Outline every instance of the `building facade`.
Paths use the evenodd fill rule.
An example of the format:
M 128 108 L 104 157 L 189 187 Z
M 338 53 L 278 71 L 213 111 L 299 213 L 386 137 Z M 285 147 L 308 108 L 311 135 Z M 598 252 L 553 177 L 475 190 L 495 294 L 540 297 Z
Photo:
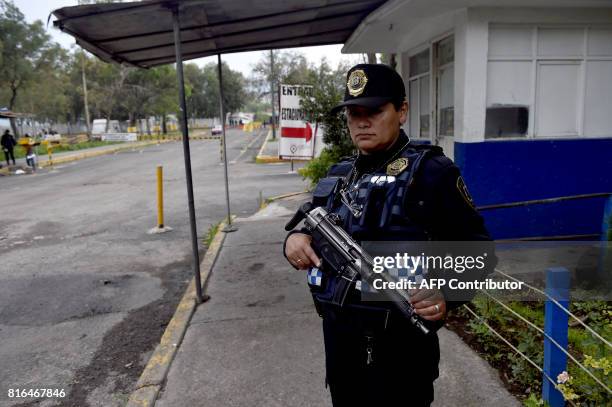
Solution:
M 612 192 L 612 0 L 534 0 L 530 1 L 480 0 L 430 1 L 389 1 L 365 20 L 346 44 L 342 52 L 383 52 L 397 54 L 397 70 L 403 75 L 410 106 L 409 120 L 405 128 L 410 137 L 439 144 L 461 169 L 475 201 L 480 206 L 589 194 Z M 597 196 L 551 203 L 482 211 L 489 227 L 496 239 L 551 237 L 594 239 L 601 229 L 604 206 L 608 198 Z

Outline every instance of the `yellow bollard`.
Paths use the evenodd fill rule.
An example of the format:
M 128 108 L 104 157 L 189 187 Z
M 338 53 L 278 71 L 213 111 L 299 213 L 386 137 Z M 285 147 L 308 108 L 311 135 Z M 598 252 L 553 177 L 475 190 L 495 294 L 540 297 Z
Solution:
M 50 166 L 53 166 L 52 157 L 52 147 L 49 142 L 48 146 L 47 144 L 48 161 Z
M 163 205 L 163 167 L 158 165 L 157 170 L 157 201 L 158 229 L 164 229 Z

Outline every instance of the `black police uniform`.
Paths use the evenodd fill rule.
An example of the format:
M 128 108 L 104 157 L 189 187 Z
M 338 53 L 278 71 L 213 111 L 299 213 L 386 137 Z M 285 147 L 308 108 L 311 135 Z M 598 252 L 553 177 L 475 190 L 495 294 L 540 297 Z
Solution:
M 325 206 L 328 212 L 338 214 L 343 222 L 343 228 L 357 241 L 490 240 L 482 218 L 475 210 L 456 166 L 435 146 L 421 146 L 411 143 L 404 132 L 400 131 L 399 137 L 388 150 L 367 155 L 358 155 L 334 165 L 313 191 L 313 205 Z M 325 270 L 325 263 L 321 269 L 309 270 L 309 277 L 318 272 L 318 279 L 308 279 L 317 310 L 322 318 L 326 360 L 326 382 L 329 386 L 334 406 L 428 406 L 433 400 L 433 381 L 438 377 L 439 345 L 436 333 L 425 335 L 416 328 L 389 303 L 364 302 L 355 287 L 342 307 L 332 302 L 336 270 Z M 359 65 L 350 70 L 347 88 L 351 87 L 351 71 L 360 69 L 376 83 L 376 73 L 369 70 L 372 65 Z M 441 320 L 431 325 L 434 331 L 442 325 Z M 448 302 L 447 311 L 461 304 Z M 374 94 L 365 92 L 365 97 L 376 98 L 381 96 Z M 289 233 L 308 233 L 305 229 Z M 355 99 L 345 95 L 345 102 Z M 353 87 L 361 85 L 353 82 Z

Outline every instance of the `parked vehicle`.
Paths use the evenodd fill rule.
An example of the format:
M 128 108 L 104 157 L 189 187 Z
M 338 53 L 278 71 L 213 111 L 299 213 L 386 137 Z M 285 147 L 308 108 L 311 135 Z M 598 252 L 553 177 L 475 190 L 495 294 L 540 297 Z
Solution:
M 221 135 L 223 131 L 222 126 L 220 125 L 215 125 L 212 129 L 211 131 L 212 135 Z

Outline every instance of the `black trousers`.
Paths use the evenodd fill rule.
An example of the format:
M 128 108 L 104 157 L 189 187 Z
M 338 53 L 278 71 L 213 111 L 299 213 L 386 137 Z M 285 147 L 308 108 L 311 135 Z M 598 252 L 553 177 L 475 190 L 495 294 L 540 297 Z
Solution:
M 329 386 L 334 407 L 429 407 L 434 398 L 433 382 L 438 377 L 439 347 L 438 339 L 435 333 L 424 335 L 399 314 L 378 312 L 358 308 L 348 311 L 344 308 L 340 311 L 326 308 L 323 311 L 323 328 L 326 358 L 326 381 Z
M 12 149 L 4 149 L 5 158 L 8 166 L 9 164 L 10 166 L 9 157 L 13 160 L 13 164 L 14 166 L 16 162 L 15 161 L 14 150 Z

